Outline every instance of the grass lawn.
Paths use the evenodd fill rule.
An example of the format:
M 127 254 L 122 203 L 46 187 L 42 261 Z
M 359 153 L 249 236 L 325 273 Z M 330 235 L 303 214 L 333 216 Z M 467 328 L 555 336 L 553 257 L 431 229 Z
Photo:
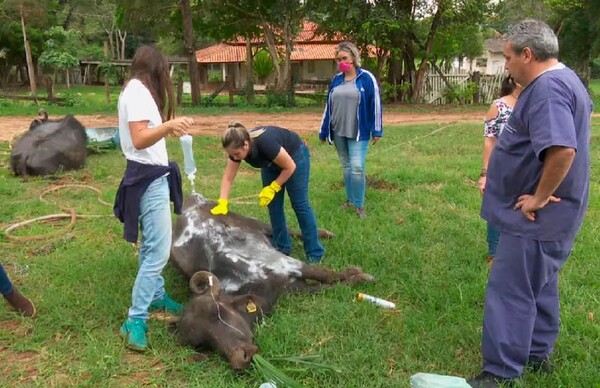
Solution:
M 23 101 L 7 99 L 2 99 L 0 94 L 0 111 L 3 116 L 11 116 L 22 115 L 34 117 L 40 108 L 44 108 L 53 116 L 72 114 L 82 115 L 89 114 L 104 114 L 115 115 L 117 111 L 117 102 L 121 87 L 117 86 L 110 87 L 110 102 L 106 103 L 105 90 L 103 86 L 76 85 L 68 89 L 62 85 L 58 85 L 55 93 L 57 97 L 65 99 L 64 105 L 51 104 L 40 100 L 39 105 L 31 101 Z M 314 98 L 296 97 L 297 107 L 290 108 L 280 107 L 268 107 L 265 95 L 256 95 L 255 105 L 249 105 L 243 96 L 238 95 L 234 96 L 234 107 L 227 106 L 230 98 L 226 95 L 220 95 L 216 97 L 213 104 L 207 104 L 210 93 L 202 92 L 202 105 L 198 107 L 191 107 L 191 96 L 187 94 L 183 96 L 184 107 L 177 110 L 177 114 L 205 114 L 210 115 L 229 114 L 233 112 L 315 112 L 322 113 L 325 100 L 324 96 Z M 438 105 L 416 104 L 385 104 L 385 111 L 396 111 L 420 113 L 445 112 L 485 111 L 489 105 Z M 28 89 L 21 88 L 10 91 L 10 95 L 29 96 Z M 42 97 L 46 96 L 45 88 L 38 90 L 38 96 Z
M 594 103 L 594 111 L 599 113 L 600 109 L 600 79 L 591 79 L 589 85 L 589 89 L 591 92 Z
M 436 125 L 389 127 L 382 141 L 370 149 L 367 164 L 369 179 L 366 207 L 369 217 L 363 221 L 338 207 L 344 198 L 339 164 L 333 147 L 322 145 L 313 137 L 307 139 L 312 153 L 311 197 L 320 227 L 333 231 L 337 237 L 326 241 L 325 265 L 339 270 L 355 264 L 377 277 L 378 283 L 362 287 L 341 286 L 312 295 L 304 294 L 283 296 L 273 315 L 256 329 L 256 342 L 265 358 L 311 354 L 321 354 L 324 363 L 342 369 L 342 373 L 277 364 L 291 376 L 308 387 L 408 387 L 411 374 L 422 372 L 470 376 L 480 372 L 480 341 L 485 287 L 487 278 L 485 224 L 479 217 L 481 199 L 475 185 L 480 168 L 481 129 L 479 124 L 454 124 L 434 133 Z M 61 211 L 59 207 L 74 207 L 79 214 L 101 214 L 107 217 L 78 219 L 73 228 L 53 239 L 19 243 L 0 235 L 1 261 L 19 287 L 35 301 L 39 312 L 35 321 L 17 317 L 6 306 L 0 307 L 0 385 L 82 385 L 97 386 L 158 385 L 220 387 L 256 387 L 263 381 L 254 369 L 235 375 L 223 358 L 214 352 L 203 362 L 192 361 L 193 352 L 176 344 L 161 320 L 150 320 L 150 350 L 142 355 L 127 350 L 117 331 L 126 316 L 138 262 L 134 248 L 121 239 L 122 226 L 111 214 L 111 208 L 99 204 L 94 193 L 81 190 L 59 191 L 47 195 L 48 204 L 37 199 L 43 190 L 58 183 L 85 183 L 99 188 L 107 201 L 112 202 L 126 162 L 117 150 L 90 156 L 84 169 L 59 175 L 58 179 L 30 179 L 27 183 L 11 176 L 8 170 L 8 143 L 0 143 L 0 194 L 2 198 L 1 226 Z M 592 178 L 590 207 L 572 254 L 560 275 L 562 324 L 555 355 L 558 369 L 551 375 L 526 373 L 519 386 L 538 387 L 600 387 L 600 238 L 600 119 L 594 119 L 592 134 Z M 216 199 L 225 158 L 215 137 L 195 138 L 194 147 L 198 167 L 197 190 L 209 198 Z M 230 196 L 242 197 L 260 192 L 259 172 L 244 166 Z M 188 296 L 187 283 L 168 265 L 165 271 L 167 289 L 175 299 L 185 301 Z M 354 302 L 355 294 L 360 291 L 396 302 L 398 311 L 383 310 L 371 304 Z M 229 209 L 267 221 L 267 212 L 254 204 L 233 200 Z M 182 154 L 177 139 L 167 142 L 171 158 L 182 163 Z M 52 226 L 35 224 L 17 235 L 47 233 Z M 303 257 L 300 241 L 296 240 L 292 256 Z M 291 226 L 297 227 L 292 210 L 286 209 Z M 190 193 L 189 183 L 184 182 L 184 192 Z M 67 224 L 61 221 L 53 225 L 57 229 Z

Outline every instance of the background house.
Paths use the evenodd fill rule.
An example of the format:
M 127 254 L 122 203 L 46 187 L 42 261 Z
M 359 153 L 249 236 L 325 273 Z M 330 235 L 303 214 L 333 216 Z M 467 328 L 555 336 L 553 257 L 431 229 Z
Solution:
M 504 68 L 505 60 L 503 54 L 504 39 L 498 37 L 484 40 L 484 51 L 481 56 L 472 60 L 466 59 L 468 58 L 455 59 L 452 66 L 453 70 L 459 73 L 470 73 L 478 71 L 482 74 L 493 75 L 504 72 Z
M 294 40 L 293 51 L 291 55 L 293 80 L 296 85 L 314 86 L 328 83 L 337 69 L 335 61 L 335 47 L 344 39 L 338 38 L 330 39 L 316 33 L 317 25 L 311 22 L 304 22 L 303 28 Z M 245 68 L 246 58 L 246 42 L 244 38 L 240 38 L 233 42 L 219 43 L 196 51 L 196 58 L 201 68 L 201 73 L 205 76 L 201 79 L 202 85 L 209 85 L 214 82 L 219 84 L 229 76 L 235 88 L 242 88 L 247 81 Z M 254 54 L 266 45 L 260 40 L 252 40 L 252 50 Z M 273 75 L 264 81 L 267 84 L 271 83 Z

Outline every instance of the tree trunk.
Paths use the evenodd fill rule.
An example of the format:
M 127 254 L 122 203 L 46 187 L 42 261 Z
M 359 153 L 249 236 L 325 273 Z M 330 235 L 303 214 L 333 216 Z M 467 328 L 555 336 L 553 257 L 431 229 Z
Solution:
M 119 59 L 123 60 L 124 58 L 125 60 L 125 51 L 126 43 L 127 31 L 121 33 L 121 30 L 118 30 L 118 35 L 121 42 L 120 47 L 120 52 Z
M 405 42 L 404 47 L 404 63 L 405 71 L 407 74 L 407 78 L 412 84 L 414 81 L 414 74 L 416 71 L 415 55 L 415 51 L 413 42 L 409 40 L 409 41 Z
M 427 69 L 427 65 L 430 52 L 433 45 L 433 41 L 443 13 L 444 9 L 442 2 L 438 2 L 438 8 L 433 18 L 432 22 L 425 47 L 425 51 L 423 55 L 423 58 L 417 71 L 415 79 L 415 83 L 413 87 L 412 95 L 413 101 L 417 101 L 422 98 L 421 93 L 421 89 L 424 82 Z
M 30 46 L 27 38 L 24 15 L 22 8 L 20 12 L 22 28 L 27 65 L 28 71 L 28 75 L 30 86 L 31 92 L 34 97 L 37 93 L 37 89 L 35 71 L 32 58 Z
M 200 77 L 197 60 L 196 60 L 194 39 L 193 32 L 192 18 L 190 4 L 190 0 L 181 0 L 182 20 L 183 24 L 184 40 L 185 51 L 188 59 L 188 69 L 190 77 L 192 100 L 192 106 L 197 106 L 201 103 L 200 81 Z
M 176 99 L 177 106 L 182 107 L 183 103 L 183 78 L 180 73 L 177 77 Z
M 68 69 L 66 69 L 66 77 L 67 89 L 70 89 L 70 74 L 69 76 L 70 70 Z
M 288 98 L 288 104 L 291 106 L 295 106 L 295 90 L 293 80 L 292 68 L 291 59 L 291 54 L 293 50 L 293 34 L 291 31 L 291 26 L 286 25 L 285 38 L 285 43 L 286 49 L 284 65 L 284 73 L 283 80 L 282 84 L 283 90 L 287 90 Z
M 108 36 L 108 40 L 104 42 L 106 43 L 107 41 L 110 46 L 110 50 L 105 50 L 104 53 L 105 57 L 109 58 L 109 51 L 110 53 L 110 58 L 115 58 L 114 51 L 114 47 L 113 40 L 114 34 L 113 30 L 105 30 Z
M 246 88 L 245 86 L 246 92 L 247 103 L 254 104 L 254 86 L 253 63 L 253 57 L 251 41 L 251 37 L 249 34 L 246 38 Z
M 109 86 L 108 73 L 104 71 L 104 75 L 105 95 L 105 101 L 108 106 L 110 103 L 110 90 Z M 109 43 L 105 39 L 104 44 L 104 53 L 105 57 L 108 57 L 109 51 Z
M 44 78 L 46 82 L 47 92 L 47 98 L 49 102 L 53 100 L 54 98 L 54 82 L 55 84 L 54 77 L 51 75 L 45 75 Z
M 267 49 L 272 59 L 274 67 L 276 80 L 275 81 L 276 88 L 279 84 L 280 80 L 282 77 L 282 73 L 277 52 L 274 34 L 269 25 L 263 22 L 262 26 L 265 39 L 265 43 L 267 44 Z

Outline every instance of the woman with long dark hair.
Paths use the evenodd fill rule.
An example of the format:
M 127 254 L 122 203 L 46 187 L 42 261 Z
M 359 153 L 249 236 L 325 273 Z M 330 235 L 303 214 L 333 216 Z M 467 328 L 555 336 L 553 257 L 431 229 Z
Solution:
M 180 137 L 194 122 L 188 117 L 174 118 L 174 93 L 166 59 L 159 50 L 151 46 L 142 46 L 137 50 L 132 62 L 130 78 L 125 85 L 118 102 L 120 144 L 127 161 L 127 166 L 116 196 L 114 214 L 124 223 L 124 239 L 137 244 L 138 228 L 141 232 L 141 243 L 139 249 L 139 267 L 132 292 L 132 302 L 127 319 L 120 328 L 120 333 L 127 341 L 129 347 L 136 350 L 145 350 L 147 346 L 146 333 L 147 329 L 148 310 L 159 309 L 174 313 L 181 312 L 182 306 L 171 299 L 164 289 L 164 280 L 160 273 L 168 261 L 171 243 L 171 216 L 170 201 L 175 202 L 175 211 L 180 211 L 182 199 L 181 176 L 177 164 L 168 161 L 165 137 L 170 135 Z
M 503 79 L 500 89 L 500 98 L 493 101 L 485 115 L 484 122 L 484 135 L 483 158 L 482 156 L 483 165 L 478 183 L 479 192 L 483 195 L 485 189 L 489 159 L 498 137 L 502 132 L 507 121 L 513 110 L 522 89 L 520 85 L 516 84 L 510 75 Z M 487 262 L 490 266 L 496 253 L 500 231 L 494 225 L 488 222 L 487 225 L 487 235 L 488 251 Z

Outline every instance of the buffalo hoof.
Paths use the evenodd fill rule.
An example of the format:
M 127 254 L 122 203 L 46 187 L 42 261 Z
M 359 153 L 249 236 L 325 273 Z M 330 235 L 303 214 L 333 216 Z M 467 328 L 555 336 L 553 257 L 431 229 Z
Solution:
M 371 275 L 363 272 L 360 267 L 349 267 L 344 273 L 344 283 L 351 284 L 349 285 L 354 285 L 366 282 L 374 283 L 377 280 Z

